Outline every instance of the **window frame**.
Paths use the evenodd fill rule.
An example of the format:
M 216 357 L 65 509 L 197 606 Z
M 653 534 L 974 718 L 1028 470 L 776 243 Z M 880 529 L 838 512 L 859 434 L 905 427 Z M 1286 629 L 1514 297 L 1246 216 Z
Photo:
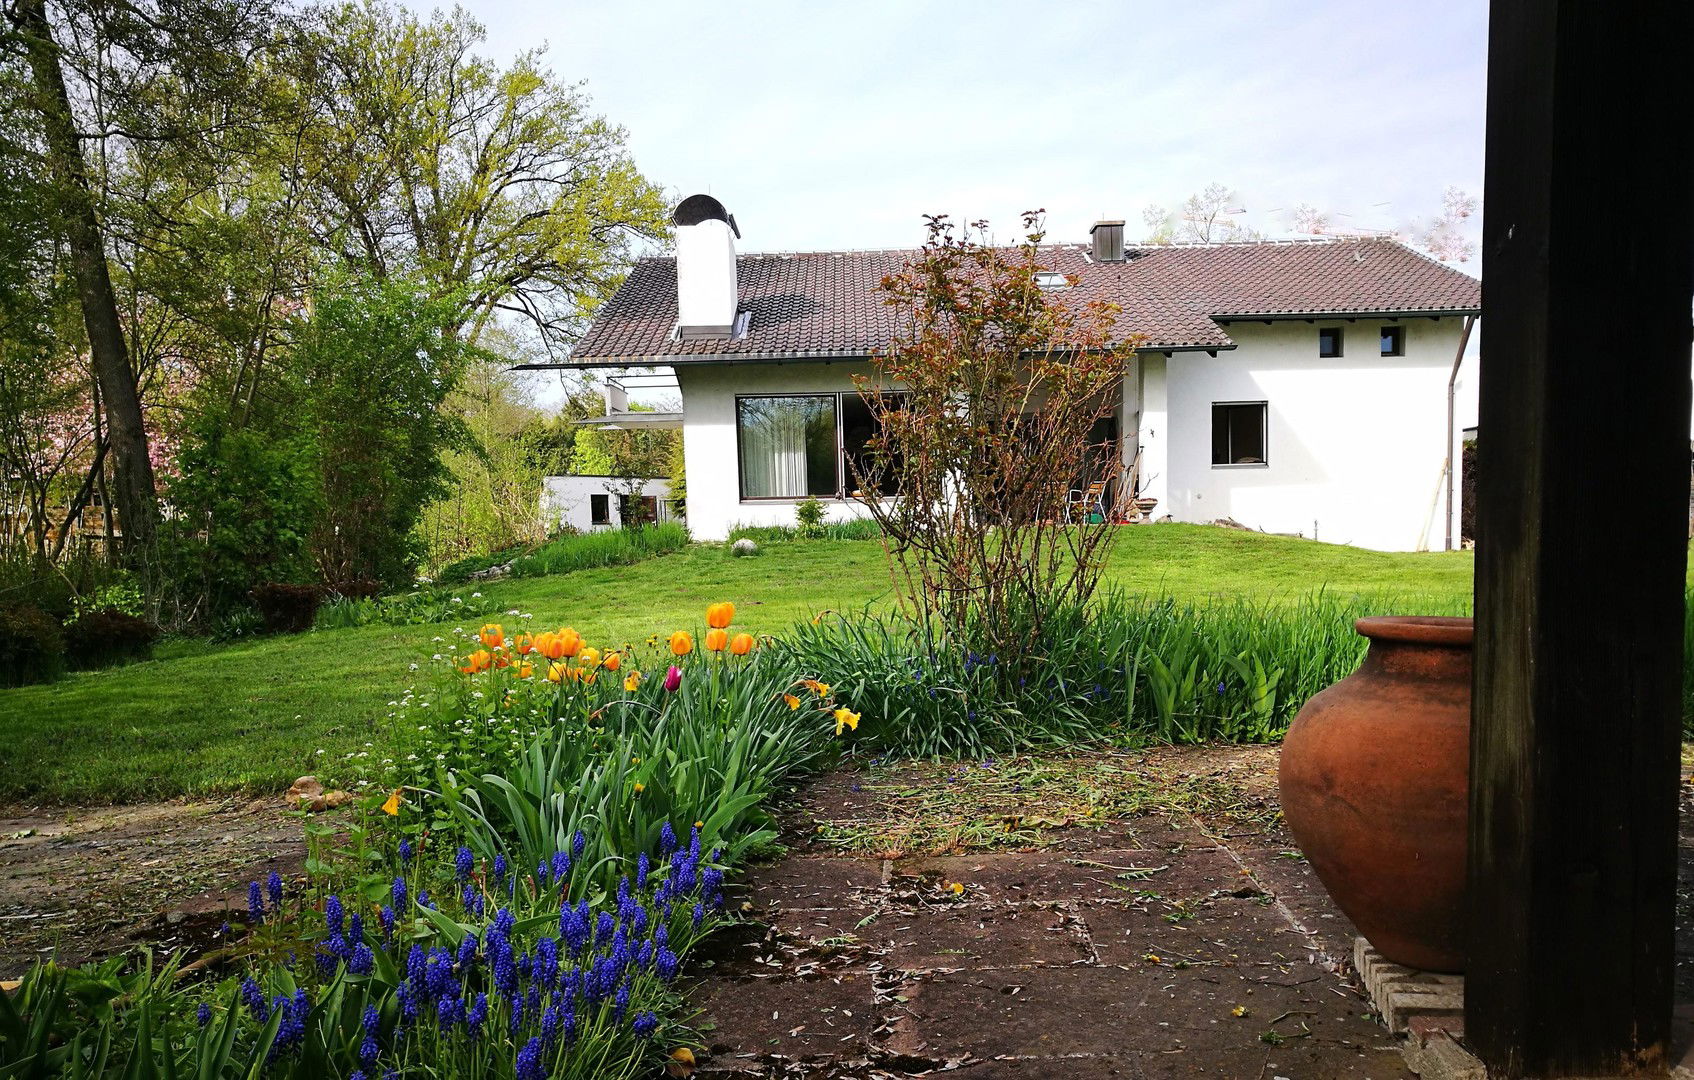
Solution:
M 845 503 L 859 501 L 847 494 L 846 456 L 843 401 L 850 397 L 862 397 L 857 390 L 844 391 L 831 391 L 734 394 L 734 423 L 737 454 L 736 466 L 738 499 L 742 503 L 795 503 L 814 497 L 820 501 Z M 835 485 L 833 493 L 828 495 L 774 496 L 749 496 L 745 491 L 742 461 L 744 456 L 743 429 L 740 422 L 742 401 L 774 398 L 828 398 L 834 401 L 834 455 Z M 907 390 L 886 391 L 891 395 L 905 395 Z
M 613 524 L 611 517 L 611 497 L 609 493 L 601 492 L 591 492 L 589 496 L 590 526 L 609 526 Z M 606 508 L 603 516 L 597 516 L 595 510 L 596 500 L 601 500 Z
M 1226 400 L 1211 402 L 1211 406 L 1214 426 L 1216 422 L 1216 410 L 1221 407 L 1226 408 L 1248 406 L 1256 406 L 1260 409 L 1261 427 L 1262 460 L 1258 462 L 1211 462 L 1211 469 L 1265 469 L 1269 467 L 1269 419 L 1268 400 Z
M 1341 326 L 1318 327 L 1318 358 L 1342 358 L 1345 354 L 1345 328 Z M 1324 351 L 1324 338 L 1325 334 L 1333 334 L 1335 339 L 1335 349 L 1332 353 Z
M 1384 324 L 1380 329 L 1379 344 L 1382 338 L 1392 336 L 1394 341 L 1394 348 L 1390 350 L 1380 350 L 1380 357 L 1404 357 L 1406 353 L 1406 327 L 1402 324 Z

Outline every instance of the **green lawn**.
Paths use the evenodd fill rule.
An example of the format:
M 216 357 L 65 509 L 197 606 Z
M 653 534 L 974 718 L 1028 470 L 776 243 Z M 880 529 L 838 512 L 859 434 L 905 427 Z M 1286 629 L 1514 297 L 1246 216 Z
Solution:
M 55 685 L 0 691 L 0 799 L 64 802 L 158 798 L 186 794 L 280 789 L 305 771 L 334 775 L 333 763 L 367 743 L 384 744 L 388 705 L 414 677 L 408 665 L 426 663 L 441 627 L 372 626 L 223 645 L 195 642 L 167 642 L 152 662 L 66 678 Z M 757 558 L 734 559 L 720 546 L 702 545 L 636 565 L 481 585 L 503 608 L 533 612 L 536 629 L 569 623 L 594 642 L 613 644 L 702 623 L 705 604 L 726 598 L 737 603 L 737 629 L 776 633 L 824 608 L 847 609 L 888 602 L 890 584 L 883 551 L 872 541 L 769 544 Z M 1386 554 L 1245 532 L 1175 525 L 1122 530 L 1104 578 L 1119 589 L 1189 598 L 1226 594 L 1288 599 L 1316 592 L 1404 596 L 1412 609 L 1421 597 L 1467 597 L 1471 586 L 1471 554 Z

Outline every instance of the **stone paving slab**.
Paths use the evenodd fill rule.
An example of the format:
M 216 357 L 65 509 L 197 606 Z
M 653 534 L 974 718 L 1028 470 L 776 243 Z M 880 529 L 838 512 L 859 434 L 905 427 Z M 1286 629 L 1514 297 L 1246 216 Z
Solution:
M 820 852 L 811 820 L 877 820 L 868 785 L 837 772 L 803 795 L 789 826 L 794 855 L 748 875 L 744 911 L 753 926 L 702 979 L 695 994 L 709 1045 L 700 1076 L 849 1080 L 940 1075 L 981 1080 L 1003 1077 L 1229 1077 L 1238 1080 L 1411 1080 L 1394 1039 L 1372 1016 L 1345 963 L 1350 931 L 1276 827 L 1218 829 L 1197 818 L 1164 812 L 1051 830 L 1040 847 L 857 858 Z

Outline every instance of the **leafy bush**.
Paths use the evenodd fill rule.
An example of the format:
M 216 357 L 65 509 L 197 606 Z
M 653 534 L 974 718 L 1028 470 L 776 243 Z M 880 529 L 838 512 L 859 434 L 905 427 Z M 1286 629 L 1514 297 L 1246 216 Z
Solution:
M 800 626 L 774 647 L 790 651 L 795 665 L 817 671 L 865 714 L 865 736 L 881 749 L 910 755 L 972 755 L 1092 740 L 1193 742 L 1216 741 L 1264 742 L 1280 737 L 1304 700 L 1358 667 L 1368 644 L 1352 628 L 1356 617 L 1408 609 L 1461 614 L 1451 602 L 1315 597 L 1288 606 L 1237 599 L 1193 603 L 1106 593 L 1089 606 L 1050 609 L 1040 650 L 1019 657 L 996 654 L 969 633 L 952 639 L 935 626 L 897 615 L 853 614 Z
M 117 609 L 107 609 L 84 613 L 64 628 L 65 650 L 70 666 L 80 670 L 89 670 L 150 658 L 154 644 L 160 632 L 158 627 L 146 620 Z
M 614 529 L 568 536 L 553 540 L 512 562 L 512 574 L 517 577 L 540 576 L 570 572 L 581 569 L 631 564 L 657 555 L 680 550 L 689 543 L 688 531 L 682 524 L 672 521 L 629 529 Z
M 382 598 L 359 598 L 337 597 L 319 609 L 314 626 L 320 630 L 358 627 L 377 623 L 396 626 L 437 624 L 464 619 L 480 619 L 494 611 L 494 602 L 475 592 L 467 597 L 455 591 L 441 588 L 430 588 Z
M 267 631 L 273 633 L 299 633 L 311 628 L 318 609 L 324 598 L 323 590 L 319 586 L 272 583 L 254 587 L 250 594 Z
M 59 624 L 37 607 L 26 603 L 0 607 L 0 686 L 11 687 L 51 681 L 63 672 L 65 645 Z
M 795 507 L 796 525 L 796 536 L 801 539 L 821 539 L 824 535 L 824 522 L 825 508 L 822 502 L 814 497 L 809 497 L 797 503 Z

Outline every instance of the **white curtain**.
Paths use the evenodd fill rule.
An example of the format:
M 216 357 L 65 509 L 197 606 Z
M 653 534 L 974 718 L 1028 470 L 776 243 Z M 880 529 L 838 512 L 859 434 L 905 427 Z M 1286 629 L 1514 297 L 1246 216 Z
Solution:
M 739 404 L 742 492 L 745 497 L 805 497 L 808 493 L 808 450 L 814 429 L 826 424 L 833 430 L 833 400 L 826 397 L 785 397 L 781 398 L 743 398 Z

